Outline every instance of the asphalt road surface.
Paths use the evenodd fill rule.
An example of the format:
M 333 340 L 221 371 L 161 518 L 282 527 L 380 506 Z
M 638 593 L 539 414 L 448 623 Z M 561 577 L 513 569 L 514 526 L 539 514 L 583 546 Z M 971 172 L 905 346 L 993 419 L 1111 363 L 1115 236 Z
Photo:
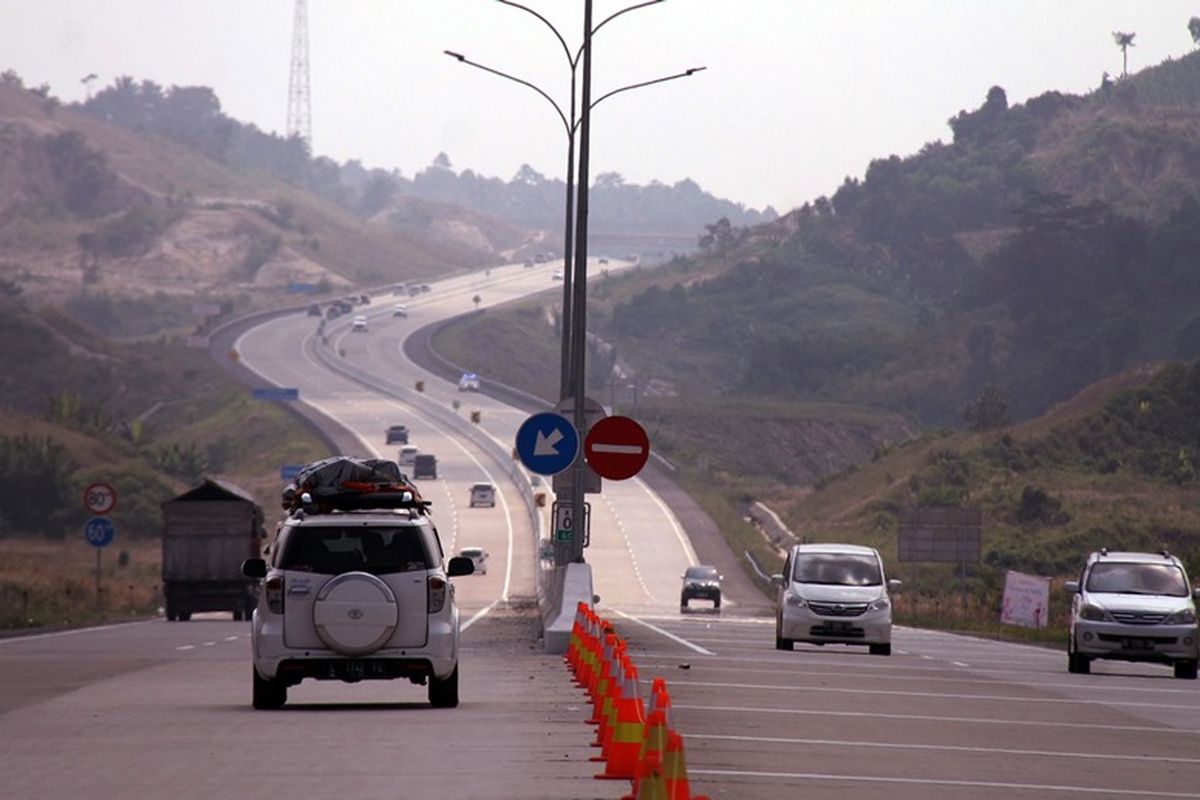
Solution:
M 308 798 L 618 798 L 629 784 L 596 781 L 584 697 L 569 681 L 560 657 L 541 653 L 534 605 L 535 534 L 513 487 L 480 448 L 446 432 L 402 399 L 416 380 L 426 380 L 426 396 L 463 414 L 480 409 L 483 430 L 507 447 L 526 413 L 456 387 L 404 360 L 400 343 L 417 326 L 472 309 L 477 293 L 486 305 L 555 286 L 546 267 L 508 268 L 450 280 L 417 298 L 375 298 L 368 333 L 351 333 L 347 318 L 326 325 L 322 344 L 313 318 L 286 316 L 244 335 L 238 345 L 243 362 L 279 385 L 299 387 L 302 399 L 354 431 L 357 454 L 394 456 L 383 430 L 400 421 L 410 426 L 413 443 L 439 457 L 439 477 L 423 486 L 447 550 L 480 545 L 490 552 L 488 574 L 454 579 L 463 619 L 460 707 L 430 709 L 423 688 L 400 682 L 302 683 L 278 713 L 251 710 L 248 626 L 213 613 L 179 624 L 160 620 L 0 640 L 0 798 L 260 797 L 283 794 Z M 798 646 L 794 652 L 775 651 L 769 601 L 732 580 L 720 614 L 701 607 L 682 615 L 678 607 L 679 574 L 696 559 L 736 561 L 691 514 L 671 512 L 649 480 L 607 484 L 595 504 L 590 561 L 604 613 L 626 638 L 644 683 L 662 675 L 671 693 L 674 727 L 684 735 L 693 790 L 715 798 L 915 798 L 1200 797 L 1200 702 L 1196 682 L 1172 679 L 1168 668 L 1096 662 L 1091 676 L 1068 675 L 1063 652 L 917 630 L 897 629 L 892 657 L 869 656 L 863 648 Z M 330 354 L 396 389 L 382 396 L 324 367 Z M 496 508 L 467 508 L 468 487 L 488 479 L 499 489 Z M 408 305 L 409 317 L 391 317 L 393 302 Z

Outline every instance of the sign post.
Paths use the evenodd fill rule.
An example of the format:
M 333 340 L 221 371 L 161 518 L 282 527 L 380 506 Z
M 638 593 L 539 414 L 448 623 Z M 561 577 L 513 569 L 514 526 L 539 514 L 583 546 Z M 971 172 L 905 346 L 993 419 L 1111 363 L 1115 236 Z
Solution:
M 100 605 L 102 596 L 101 585 L 101 554 L 104 547 L 111 543 L 115 535 L 115 526 L 107 517 L 97 516 L 88 520 L 84 527 L 84 538 L 96 549 L 96 570 L 95 579 L 96 585 L 97 605 Z

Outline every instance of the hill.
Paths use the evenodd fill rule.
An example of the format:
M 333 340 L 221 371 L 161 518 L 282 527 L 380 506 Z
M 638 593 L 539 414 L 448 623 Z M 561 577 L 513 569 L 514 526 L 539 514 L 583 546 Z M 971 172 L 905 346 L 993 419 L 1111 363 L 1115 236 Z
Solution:
M 55 98 L 24 88 L 18 77 L 6 72 L 0 84 L 0 275 L 46 301 L 61 304 L 80 292 L 114 295 L 217 295 L 276 303 L 290 284 L 318 285 L 326 290 L 433 275 L 498 262 L 525 242 L 530 235 L 498 220 L 450 206 L 411 201 L 407 224 L 401 228 L 372 222 L 266 172 L 238 168 L 176 138 L 145 130 L 140 132 L 59 104 Z M 204 94 L 181 92 L 180 104 L 198 114 L 215 113 Z

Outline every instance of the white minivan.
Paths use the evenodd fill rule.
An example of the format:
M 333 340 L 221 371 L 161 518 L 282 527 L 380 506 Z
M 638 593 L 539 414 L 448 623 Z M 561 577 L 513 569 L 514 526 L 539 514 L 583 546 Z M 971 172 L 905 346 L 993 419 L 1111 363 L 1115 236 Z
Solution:
M 887 580 L 879 553 L 874 548 L 845 544 L 805 544 L 791 547 L 782 573 L 771 577 L 778 589 L 776 616 L 776 649 L 791 650 L 795 641 L 821 645 L 836 643 L 868 646 L 871 654 L 890 656 L 892 620 L 889 590 L 901 586 L 898 580 Z
M 493 484 L 484 482 L 474 484 L 471 488 L 469 502 L 470 507 L 482 506 L 495 507 L 495 488 Z
M 405 445 L 399 450 L 397 463 L 401 466 L 414 466 L 416 457 L 419 452 L 419 447 L 412 445 Z

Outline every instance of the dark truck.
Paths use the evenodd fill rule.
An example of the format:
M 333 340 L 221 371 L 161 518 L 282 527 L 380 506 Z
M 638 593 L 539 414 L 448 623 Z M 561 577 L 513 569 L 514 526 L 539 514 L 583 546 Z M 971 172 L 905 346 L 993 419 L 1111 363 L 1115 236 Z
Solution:
M 437 479 L 437 460 L 435 456 L 431 454 L 416 454 L 413 464 L 413 471 L 412 475 L 414 479 Z
M 223 480 L 206 479 L 202 484 L 163 504 L 162 578 L 167 620 L 189 620 L 193 612 L 212 611 L 231 611 L 235 620 L 249 619 L 256 604 L 257 581 L 243 577 L 241 565 L 246 558 L 260 558 L 264 534 L 262 509 L 247 492 Z

